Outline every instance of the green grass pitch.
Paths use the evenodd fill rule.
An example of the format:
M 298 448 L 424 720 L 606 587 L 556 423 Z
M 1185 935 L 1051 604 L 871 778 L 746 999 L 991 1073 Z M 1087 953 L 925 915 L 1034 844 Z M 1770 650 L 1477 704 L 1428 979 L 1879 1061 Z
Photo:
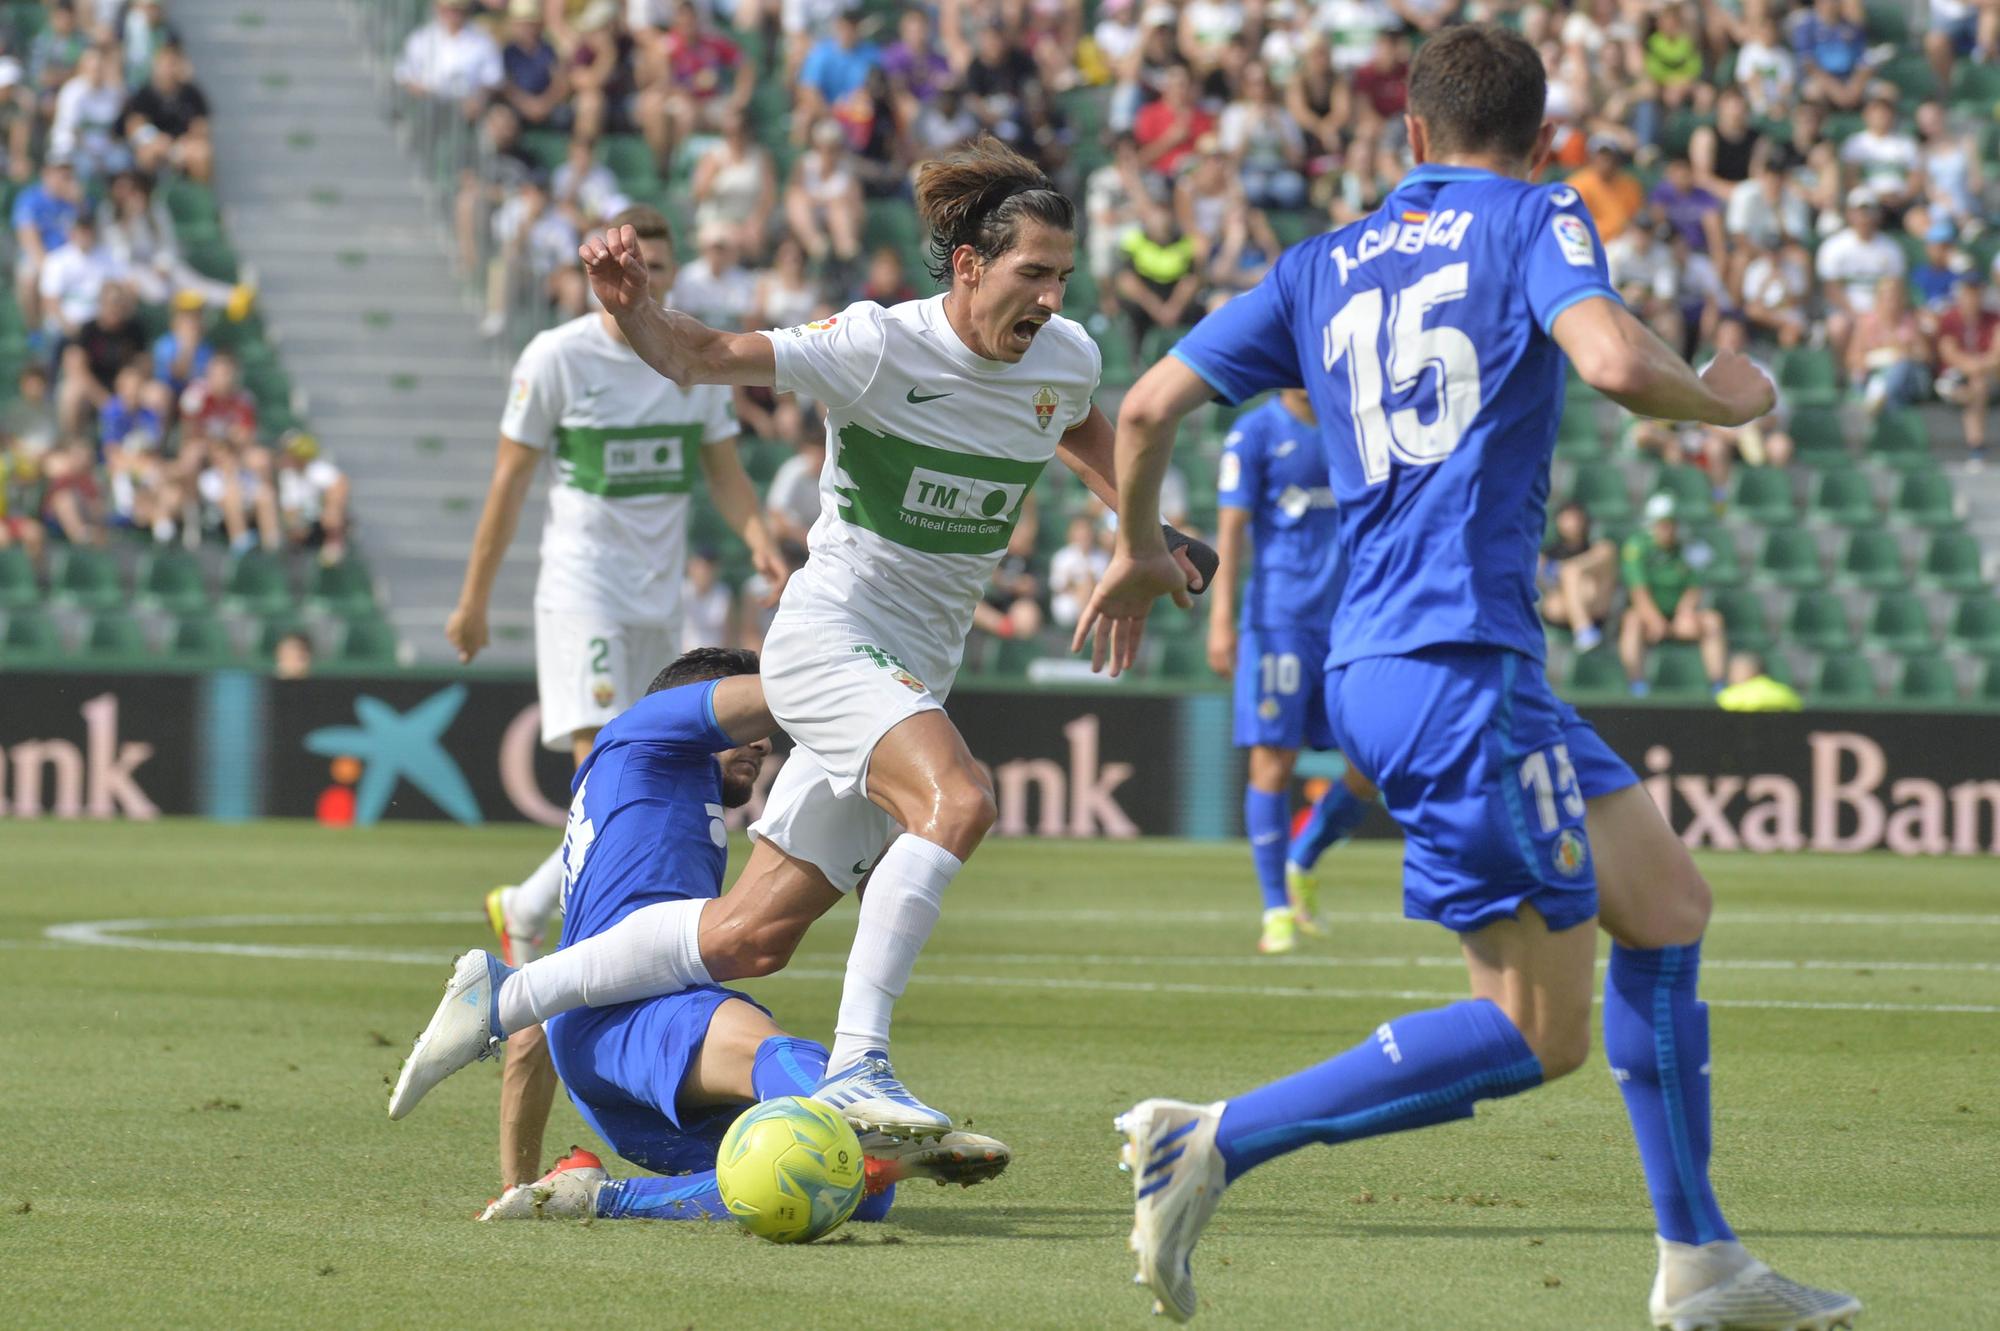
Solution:
M 1218 1098 L 1352 1045 L 1382 1020 L 1463 994 L 1450 937 L 1397 919 L 1397 849 L 1356 845 L 1326 861 L 1335 933 L 1282 960 L 1254 955 L 1255 902 L 1241 846 L 994 842 L 962 877 L 897 1020 L 898 1066 L 920 1093 L 1016 1148 L 1012 1172 L 974 1191 L 905 1188 L 890 1224 L 847 1227 L 819 1246 L 776 1249 L 719 1224 L 476 1224 L 470 1218 L 494 1190 L 494 1066 L 461 1073 L 400 1125 L 383 1116 L 387 1081 L 433 1005 L 454 950 L 480 942 L 479 893 L 526 870 L 550 843 L 543 830 L 400 825 L 347 834 L 303 826 L 7 824 L 0 832 L 0 1159 L 0 1320 L 12 1327 L 169 1326 L 1145 1327 L 1146 1299 L 1128 1283 L 1129 1184 L 1116 1170 L 1112 1115 L 1148 1093 Z M 1758 1251 L 1795 1277 L 1857 1290 L 1874 1330 L 2000 1327 L 2000 899 L 1993 861 L 1731 857 L 1706 860 L 1719 899 L 1705 983 L 1714 1011 L 1718 1186 L 1730 1215 Z M 1482 1108 L 1476 1122 L 1296 1155 L 1252 1175 L 1230 1193 L 1195 1258 L 1205 1324 L 1215 1327 L 1642 1328 L 1653 1248 L 1641 1172 L 1601 1056 L 1565 1083 Z M 749 986 L 798 1034 L 827 1036 L 853 914 L 843 907 L 818 927 L 787 975 Z M 564 1102 L 549 1147 L 594 1140 Z M 49 937 L 52 925 L 152 921 Z

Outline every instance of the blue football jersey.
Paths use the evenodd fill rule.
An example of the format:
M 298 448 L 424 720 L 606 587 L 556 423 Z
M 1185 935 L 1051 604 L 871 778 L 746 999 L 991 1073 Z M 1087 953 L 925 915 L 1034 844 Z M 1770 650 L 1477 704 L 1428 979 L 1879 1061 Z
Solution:
M 1247 629 L 1311 628 L 1326 632 L 1340 597 L 1344 566 L 1338 542 L 1336 507 L 1317 427 L 1299 419 L 1276 396 L 1237 419 L 1226 440 L 1218 476 L 1218 504 L 1249 513 L 1253 551 L 1242 601 L 1241 626 Z
M 1574 189 L 1539 186 L 1471 168 L 1426 166 L 1413 170 L 1369 218 L 1288 248 L 1259 286 L 1205 318 L 1173 351 L 1226 401 L 1239 402 L 1265 389 L 1303 385 L 1312 399 L 1333 485 L 1347 576 L 1332 635 L 1331 666 L 1446 644 L 1491 644 L 1541 659 L 1544 639 L 1534 608 L 1534 569 L 1543 529 L 1551 459 L 1564 396 L 1564 357 L 1546 331 L 1562 310 L 1594 295 L 1616 300 L 1593 224 Z
M 672 899 L 718 897 L 728 860 L 720 770 L 714 756 L 736 745 L 716 724 L 712 699 L 717 680 L 648 694 L 604 728 L 575 778 L 564 843 L 564 944 L 600 933 L 639 907 Z

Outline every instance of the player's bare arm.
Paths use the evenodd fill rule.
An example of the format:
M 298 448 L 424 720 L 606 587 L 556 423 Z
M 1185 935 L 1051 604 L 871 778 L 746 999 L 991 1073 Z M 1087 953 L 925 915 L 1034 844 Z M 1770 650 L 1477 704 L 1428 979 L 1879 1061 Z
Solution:
M 1135 661 L 1147 614 L 1156 598 L 1169 594 L 1182 609 L 1192 605 L 1181 567 L 1169 552 L 1159 517 L 1159 496 L 1180 420 L 1213 395 L 1213 389 L 1186 365 L 1170 356 L 1147 371 L 1128 393 L 1121 406 L 1114 457 L 1118 480 L 1120 520 L 1115 554 L 1078 623 L 1071 650 L 1092 641 L 1092 668 L 1116 676 Z
M 762 576 L 768 589 L 758 602 L 765 606 L 775 605 L 789 576 L 789 569 L 764 521 L 762 507 L 754 485 L 743 468 L 734 438 L 711 444 L 704 444 L 699 451 L 699 460 L 712 504 L 748 548 L 754 569 Z
M 1219 510 L 1216 545 L 1219 561 L 1210 600 L 1207 658 L 1212 671 L 1225 679 L 1235 674 L 1238 644 L 1237 593 L 1240 570 L 1248 565 L 1252 553 L 1251 516 L 1247 509 L 1225 507 Z
M 1069 469 L 1082 480 L 1090 491 L 1114 513 L 1121 513 L 1117 481 L 1115 429 L 1101 409 L 1093 405 L 1085 419 L 1065 432 L 1058 446 L 1058 455 Z M 1205 590 L 1209 577 L 1202 572 L 1201 561 L 1190 557 L 1189 550 L 1202 544 L 1169 529 L 1165 535 L 1170 551 L 1183 570 L 1187 590 L 1197 593 Z
M 498 439 L 493 475 L 483 510 L 478 523 L 458 604 L 446 622 L 445 634 L 463 663 L 470 663 L 490 640 L 487 615 L 493 585 L 506 551 L 514 537 L 525 498 L 542 455 L 541 451 L 502 435 Z
M 1740 426 L 1768 414 L 1775 406 L 1775 388 L 1759 369 L 1739 353 L 1724 351 L 1700 376 L 1621 303 L 1607 297 L 1593 297 L 1578 302 L 1555 317 L 1550 333 L 1588 384 L 1636 414 L 1657 419 L 1692 420 L 1723 427 Z
M 771 736 L 779 727 L 768 708 L 761 679 L 755 674 L 726 677 L 718 682 L 710 698 L 717 726 L 737 744 L 748 744 Z
M 650 276 L 633 227 L 629 224 L 586 239 L 578 249 L 594 291 L 637 354 L 656 371 L 684 387 L 699 384 L 773 386 L 776 374 L 775 357 L 768 339 L 758 333 L 736 334 L 714 329 L 685 314 L 662 307 L 649 293 Z

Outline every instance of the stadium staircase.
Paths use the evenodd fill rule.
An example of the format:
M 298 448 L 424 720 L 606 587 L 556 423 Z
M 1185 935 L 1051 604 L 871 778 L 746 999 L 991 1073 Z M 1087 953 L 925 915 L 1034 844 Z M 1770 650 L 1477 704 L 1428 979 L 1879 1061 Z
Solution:
M 477 312 L 452 272 L 448 235 L 385 115 L 386 102 L 344 5 L 289 5 L 273 9 L 239 0 L 177 0 L 173 12 L 214 104 L 220 201 L 237 250 L 258 275 L 262 309 L 324 448 L 351 476 L 357 528 L 372 564 L 386 578 L 390 619 L 405 648 L 421 660 L 449 659 L 441 628 L 455 598 L 488 478 L 507 369 L 477 335 Z M 494 596 L 494 663 L 530 661 L 529 611 L 541 500 L 532 497 Z

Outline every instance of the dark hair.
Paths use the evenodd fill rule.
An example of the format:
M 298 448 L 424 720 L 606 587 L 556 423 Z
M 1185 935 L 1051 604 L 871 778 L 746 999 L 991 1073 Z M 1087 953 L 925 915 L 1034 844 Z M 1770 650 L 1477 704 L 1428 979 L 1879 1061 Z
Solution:
M 930 232 L 927 269 L 940 283 L 951 281 L 953 256 L 960 246 L 971 246 L 983 261 L 990 261 L 1009 251 L 1017 242 L 1019 222 L 1030 219 L 1067 232 L 1075 231 L 1075 206 L 1038 166 L 989 135 L 983 135 L 965 150 L 925 163 L 918 171 L 915 188 L 916 211 Z
M 1546 102 L 1546 76 L 1542 61 L 1531 44 L 1516 34 L 1491 24 L 1453 26 L 1428 40 L 1417 52 L 1408 81 L 1408 112 L 1425 125 L 1432 159 L 1491 150 L 1523 161 L 1533 152 L 1543 121 Z
M 654 240 L 663 241 L 671 248 L 673 244 L 673 232 L 668 219 L 657 209 L 644 205 L 631 205 L 609 218 L 606 228 L 613 229 L 626 225 L 632 226 L 639 240 Z
M 729 677 L 757 673 L 759 669 L 758 653 L 739 648 L 704 647 L 687 651 L 662 670 L 653 680 L 647 690 L 648 695 L 667 689 Z

